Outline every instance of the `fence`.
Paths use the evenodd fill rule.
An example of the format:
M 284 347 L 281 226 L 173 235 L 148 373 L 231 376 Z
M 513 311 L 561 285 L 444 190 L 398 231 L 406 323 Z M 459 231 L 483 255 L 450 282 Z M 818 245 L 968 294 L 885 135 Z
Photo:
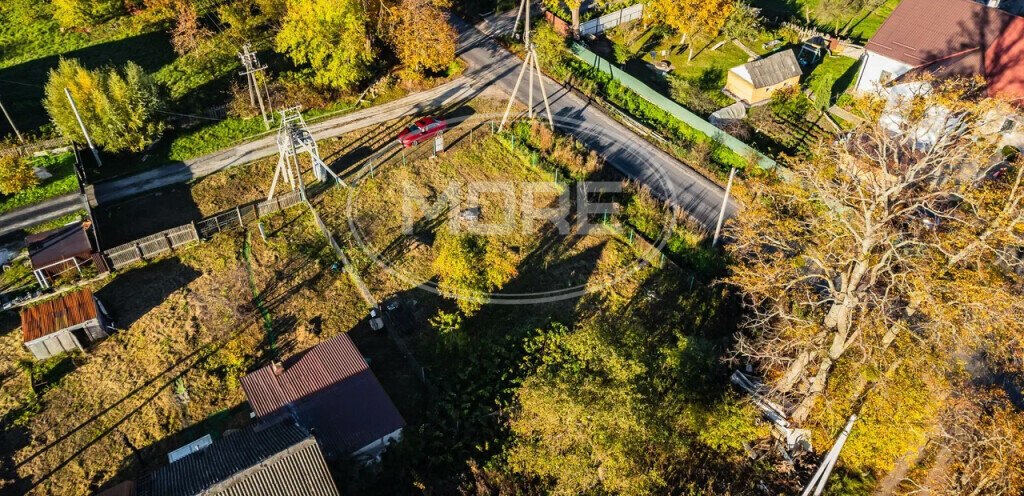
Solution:
M 644 9 L 644 4 L 637 4 L 580 24 L 580 35 L 595 35 L 619 25 L 639 19 L 643 17 Z
M 138 262 L 199 241 L 223 230 L 240 228 L 260 217 L 303 203 L 302 191 L 296 190 L 266 201 L 249 203 L 196 222 L 176 227 L 106 250 L 104 254 L 110 262 L 111 268 L 116 269 Z
M 571 49 L 576 56 L 588 64 L 609 75 L 623 85 L 636 93 L 642 98 L 659 107 L 689 126 L 742 156 L 755 156 L 761 168 L 770 169 L 776 167 L 776 162 L 738 139 L 720 130 L 713 125 L 619 68 L 615 65 L 593 53 L 578 43 L 571 43 Z
M 65 138 L 55 138 L 53 139 L 35 142 L 28 144 L 10 148 L 0 149 L 0 156 L 15 155 L 25 156 L 34 154 L 38 152 L 49 151 L 62 148 L 71 145 Z

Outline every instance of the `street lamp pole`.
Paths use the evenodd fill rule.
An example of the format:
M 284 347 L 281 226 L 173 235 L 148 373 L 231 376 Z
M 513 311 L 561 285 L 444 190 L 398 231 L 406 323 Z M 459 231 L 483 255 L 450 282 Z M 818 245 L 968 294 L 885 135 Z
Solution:
M 722 203 L 713 240 L 712 246 L 716 246 L 720 238 L 720 234 L 723 224 L 727 206 L 732 186 L 737 169 L 734 166 L 731 170 Z

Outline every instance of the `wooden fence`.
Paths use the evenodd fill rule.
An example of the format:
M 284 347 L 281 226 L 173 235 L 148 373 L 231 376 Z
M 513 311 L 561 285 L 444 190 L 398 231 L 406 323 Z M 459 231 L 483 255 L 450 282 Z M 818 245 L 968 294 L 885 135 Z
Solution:
M 38 152 L 49 151 L 69 146 L 71 145 L 65 138 L 55 138 L 54 139 L 39 141 L 10 148 L 0 148 L 0 156 L 13 155 L 29 156 Z
M 110 262 L 110 267 L 116 269 L 195 243 L 225 229 L 238 229 L 263 216 L 303 203 L 302 191 L 296 190 L 270 200 L 245 204 L 202 220 L 173 228 L 106 250 L 104 254 Z

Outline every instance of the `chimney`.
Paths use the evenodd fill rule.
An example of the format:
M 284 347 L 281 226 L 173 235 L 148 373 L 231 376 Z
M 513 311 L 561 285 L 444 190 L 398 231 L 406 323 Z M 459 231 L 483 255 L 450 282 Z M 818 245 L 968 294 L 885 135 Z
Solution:
M 988 7 L 997 9 L 1000 7 L 1001 1 L 1002 0 L 988 0 L 987 5 Z
M 277 362 L 272 362 L 271 366 L 273 372 L 275 376 L 280 376 L 284 371 L 285 370 L 281 363 Z

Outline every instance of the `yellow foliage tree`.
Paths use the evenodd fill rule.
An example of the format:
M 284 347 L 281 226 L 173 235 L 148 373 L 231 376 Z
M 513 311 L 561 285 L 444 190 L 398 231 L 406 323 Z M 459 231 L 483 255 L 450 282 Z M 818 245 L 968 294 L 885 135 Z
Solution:
M 734 0 L 655 0 L 650 3 L 648 14 L 654 21 L 668 26 L 676 31 L 681 36 L 680 43 L 688 43 L 689 49 L 689 58 L 693 59 L 694 47 L 700 43 L 710 42 L 720 31 L 735 9 Z
M 428 0 L 402 0 L 401 4 L 394 10 L 392 28 L 388 38 L 397 56 L 409 72 L 420 75 L 427 71 L 440 71 L 448 67 L 455 58 L 456 40 L 456 32 L 447 21 L 447 15 Z
M 16 154 L 8 154 L 4 155 L 0 155 L 0 194 L 9 195 L 13 195 L 32 187 L 38 183 L 38 178 L 34 173 L 32 167 L 23 158 Z

